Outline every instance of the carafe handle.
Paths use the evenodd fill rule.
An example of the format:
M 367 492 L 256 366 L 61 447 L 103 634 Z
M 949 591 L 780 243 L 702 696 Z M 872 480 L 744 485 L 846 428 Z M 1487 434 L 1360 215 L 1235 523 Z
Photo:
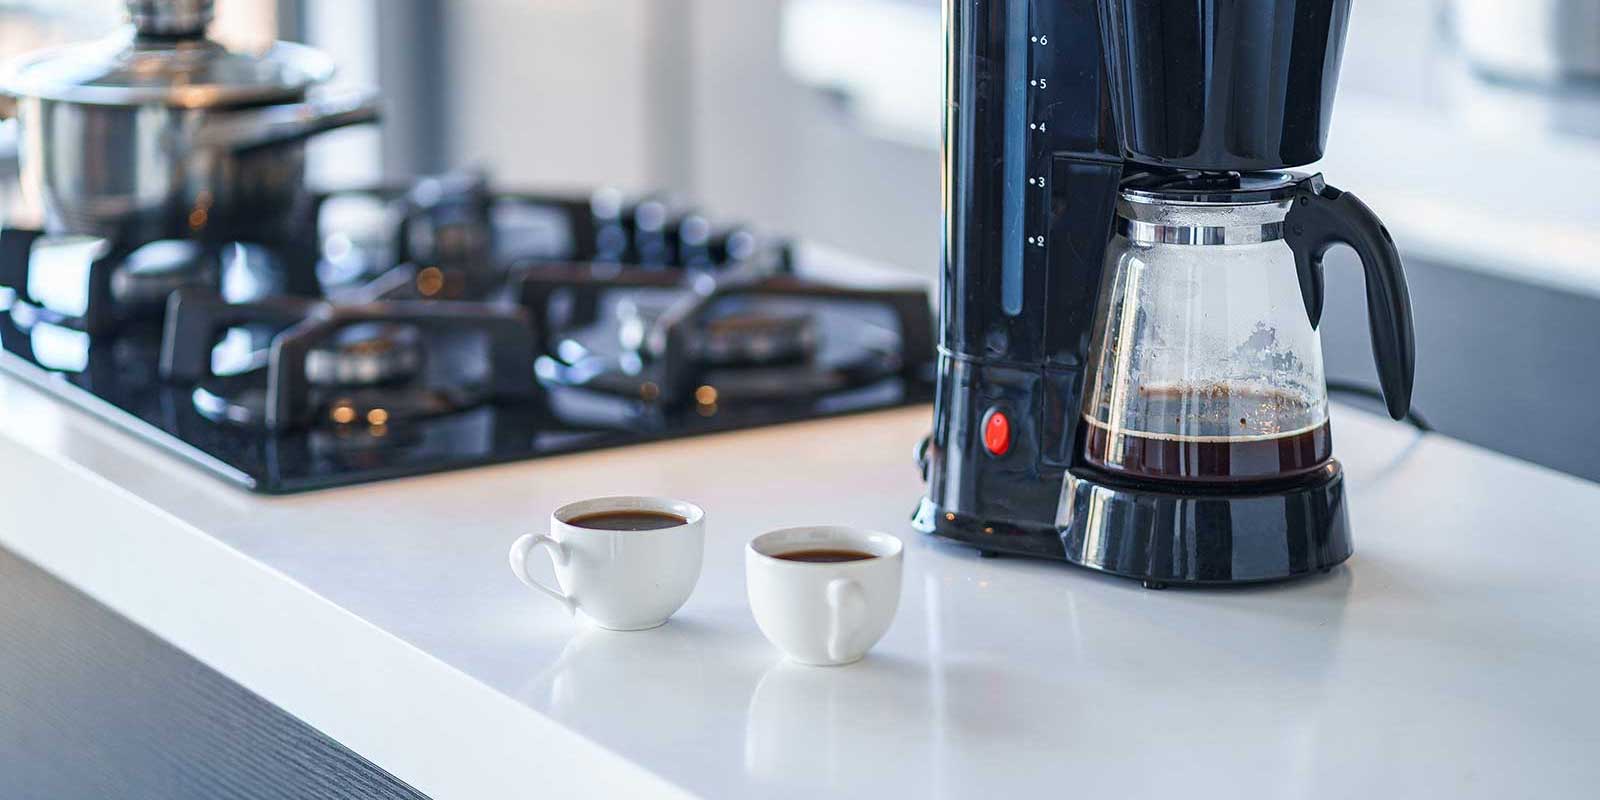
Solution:
M 1302 295 L 1313 329 L 1319 326 L 1323 309 L 1324 291 L 1323 258 L 1334 244 L 1345 243 L 1355 250 L 1363 264 L 1372 348 L 1388 413 L 1397 421 L 1409 413 L 1414 380 L 1415 350 L 1413 325 L 1409 294 L 1399 253 L 1387 229 L 1369 207 L 1353 195 L 1327 185 L 1319 174 L 1300 182 L 1284 224 L 1284 235 L 1294 255 Z

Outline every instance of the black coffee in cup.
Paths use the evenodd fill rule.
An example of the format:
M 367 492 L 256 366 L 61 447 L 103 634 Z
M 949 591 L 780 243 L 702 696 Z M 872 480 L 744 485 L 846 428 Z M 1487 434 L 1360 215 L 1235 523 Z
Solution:
M 566 520 L 567 524 L 577 527 L 596 530 L 621 531 L 645 531 L 671 528 L 687 524 L 685 517 L 669 513 L 646 510 L 613 510 L 585 514 Z
M 812 563 L 834 563 L 858 561 L 874 558 L 874 554 L 853 550 L 829 548 L 821 548 L 796 551 L 779 554 L 774 557 L 783 560 Z

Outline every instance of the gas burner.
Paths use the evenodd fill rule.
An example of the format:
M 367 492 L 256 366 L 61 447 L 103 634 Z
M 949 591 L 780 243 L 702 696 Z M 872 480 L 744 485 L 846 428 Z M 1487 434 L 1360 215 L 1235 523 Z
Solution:
M 787 240 L 762 237 L 746 225 L 719 223 L 677 200 L 658 193 L 631 198 L 614 189 L 602 189 L 581 197 L 499 190 L 478 172 L 457 172 L 424 178 L 410 185 L 385 185 L 343 189 L 318 195 L 319 223 L 328 229 L 321 245 L 331 294 L 353 289 L 362 301 L 429 299 L 482 301 L 496 299 L 513 273 L 530 267 L 569 263 L 607 263 L 680 274 L 687 270 L 720 270 L 762 259 L 778 264 L 778 271 L 792 272 L 794 254 Z
M 188 240 L 161 240 L 129 246 L 100 236 L 48 235 L 32 230 L 0 229 L 0 286 L 8 289 L 17 303 L 28 306 L 27 318 L 98 335 L 110 334 L 131 323 L 161 319 L 169 295 L 180 289 L 204 289 L 240 299 L 286 291 L 285 266 L 293 260 L 282 250 L 260 244 L 237 242 L 210 243 Z
M 157 241 L 132 251 L 112 273 L 110 288 L 113 302 L 120 306 L 161 312 L 170 293 L 181 288 L 220 288 L 220 268 L 216 259 L 209 258 L 198 243 L 190 241 Z
M 455 388 L 404 387 L 400 391 L 368 389 L 333 394 L 319 410 L 318 416 L 335 425 L 364 425 L 375 428 L 401 421 L 445 414 L 475 406 L 487 399 L 480 387 Z
M 494 199 L 483 174 L 466 172 L 423 178 L 398 202 L 399 221 L 395 233 L 396 260 L 400 265 L 411 267 L 412 277 L 409 288 L 415 297 L 430 299 L 474 299 L 484 297 L 504 284 L 505 268 L 495 257 Z
M 686 396 L 678 398 L 676 404 L 692 407 L 703 413 L 734 403 L 807 401 L 829 394 L 867 385 L 886 377 L 884 361 L 870 356 L 863 356 L 855 362 L 819 367 L 805 365 L 708 369 L 697 372 L 696 382 Z M 652 404 L 672 404 L 672 398 L 663 397 L 664 380 L 658 370 L 650 369 L 634 372 L 605 363 L 581 362 L 575 365 L 547 366 L 540 375 L 558 383 Z
M 364 425 L 376 427 L 447 414 L 490 402 L 511 403 L 534 401 L 539 394 L 530 369 L 534 356 L 528 318 L 519 310 L 464 303 L 397 302 L 350 306 L 286 299 L 248 304 L 230 304 L 214 294 L 184 291 L 173 294 L 163 344 L 161 370 L 164 380 L 195 385 L 192 396 L 197 411 L 210 420 L 275 430 L 314 426 Z M 225 331 L 251 325 L 276 327 L 263 364 L 236 374 L 217 375 L 213 363 L 213 347 Z
M 416 327 L 381 323 L 363 323 L 343 328 L 313 349 L 306 355 L 306 375 L 309 382 L 318 387 L 372 386 L 410 380 L 422 371 L 425 349 L 421 332 Z
M 594 223 L 587 199 L 495 191 L 480 172 L 457 172 L 423 178 L 408 186 L 378 186 L 346 189 L 320 195 L 321 220 L 335 224 L 323 244 L 325 263 L 339 290 L 351 289 L 360 301 L 409 300 L 486 300 L 504 289 L 512 264 L 532 260 L 593 257 Z M 379 236 L 381 253 L 364 252 L 341 229 L 340 221 L 358 218 L 363 201 L 368 209 L 365 219 L 371 219 L 373 205 L 386 220 L 387 233 Z M 373 250 L 373 236 L 366 236 L 365 250 Z M 391 265 L 373 272 L 371 265 Z
M 419 419 L 447 414 L 476 406 L 486 400 L 481 392 L 409 386 L 397 388 L 375 388 L 340 391 L 315 390 L 311 404 L 311 424 L 325 427 L 379 429 Z M 268 427 L 268 376 L 264 373 L 247 373 L 242 375 L 215 378 L 195 387 L 192 398 L 196 410 L 203 416 L 213 421 L 252 427 Z
M 816 316 L 808 314 L 761 313 L 758 309 L 745 312 L 721 315 L 708 319 L 698 328 L 699 341 L 690 357 L 703 365 L 712 367 L 783 364 L 809 361 L 816 355 L 820 336 Z
M 763 307 L 757 302 L 740 309 L 708 315 L 694 325 L 694 335 L 688 358 L 704 367 L 749 367 L 808 362 L 816 356 L 821 335 L 815 314 L 789 311 L 779 307 Z M 641 355 L 648 353 L 651 345 L 647 340 L 669 308 L 650 305 L 641 301 L 625 301 L 618 304 L 617 311 L 619 340 L 624 350 Z
M 450 391 L 411 384 L 423 370 L 426 348 L 421 331 L 415 327 L 382 323 L 355 323 L 336 331 L 305 354 L 305 376 L 310 396 L 311 418 L 325 424 L 383 426 L 398 421 L 448 413 L 480 403 L 484 399 L 465 389 Z M 246 370 L 205 380 L 193 390 L 195 409 L 210 420 L 252 426 L 266 426 L 271 355 L 246 359 L 257 366 Z
M 596 391 L 649 404 L 704 410 L 734 401 L 800 401 L 893 378 L 925 379 L 928 362 L 904 354 L 931 352 L 932 319 L 922 290 L 853 289 L 806 281 L 791 276 L 753 273 L 697 274 L 686 282 L 667 280 L 655 271 L 569 267 L 528 271 L 521 279 L 521 302 L 537 316 L 546 316 L 551 297 L 567 292 L 578 305 L 598 306 L 601 294 L 621 290 L 675 290 L 670 300 L 649 302 L 628 298 L 617 304 L 618 328 L 608 349 L 605 338 L 572 334 L 555 343 L 547 330 L 544 342 L 555 354 L 539 359 L 538 376 L 551 385 Z M 821 330 L 840 333 L 825 342 Z

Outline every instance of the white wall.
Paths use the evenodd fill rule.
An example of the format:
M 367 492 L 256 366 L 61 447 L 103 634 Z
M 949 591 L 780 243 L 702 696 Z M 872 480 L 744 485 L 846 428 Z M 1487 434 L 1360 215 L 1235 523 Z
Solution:
M 781 0 L 716 0 L 695 4 L 693 29 L 696 43 L 693 68 L 695 99 L 693 126 L 695 193 L 717 209 L 746 214 L 760 223 L 931 276 L 938 265 L 940 196 L 937 152 L 868 135 L 848 112 L 822 91 L 799 85 L 783 68 L 780 47 Z
M 382 0 L 341 0 L 337 2 L 308 3 L 305 8 L 304 24 L 306 41 L 314 46 L 329 48 L 335 54 L 339 67 L 331 88 L 369 88 L 378 85 L 378 28 L 375 20 Z M 383 178 L 382 137 L 377 126 L 363 125 L 327 133 L 312 140 L 307 152 L 309 174 L 318 185 L 339 186 L 371 182 Z
M 577 187 L 611 184 L 635 190 L 663 188 L 680 192 L 715 213 L 825 243 L 932 275 L 937 263 L 939 190 L 936 152 L 883 141 L 866 134 L 822 92 L 799 85 L 783 70 L 780 47 L 782 0 L 453 0 L 445 6 L 447 159 L 452 164 L 484 164 L 502 184 Z
M 500 182 L 588 186 L 603 182 L 640 188 L 653 176 L 647 99 L 651 4 L 671 0 L 453 0 L 446 5 L 447 97 L 440 112 L 449 116 L 447 155 L 451 164 L 478 164 L 489 168 Z

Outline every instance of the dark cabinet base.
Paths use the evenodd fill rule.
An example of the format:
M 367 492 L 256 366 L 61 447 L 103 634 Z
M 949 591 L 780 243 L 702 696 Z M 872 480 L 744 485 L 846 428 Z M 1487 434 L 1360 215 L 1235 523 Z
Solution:
M 63 798 L 252 798 L 312 798 L 413 799 L 425 796 L 301 721 L 6 550 L 0 548 L 0 796 L 10 800 L 59 800 Z

